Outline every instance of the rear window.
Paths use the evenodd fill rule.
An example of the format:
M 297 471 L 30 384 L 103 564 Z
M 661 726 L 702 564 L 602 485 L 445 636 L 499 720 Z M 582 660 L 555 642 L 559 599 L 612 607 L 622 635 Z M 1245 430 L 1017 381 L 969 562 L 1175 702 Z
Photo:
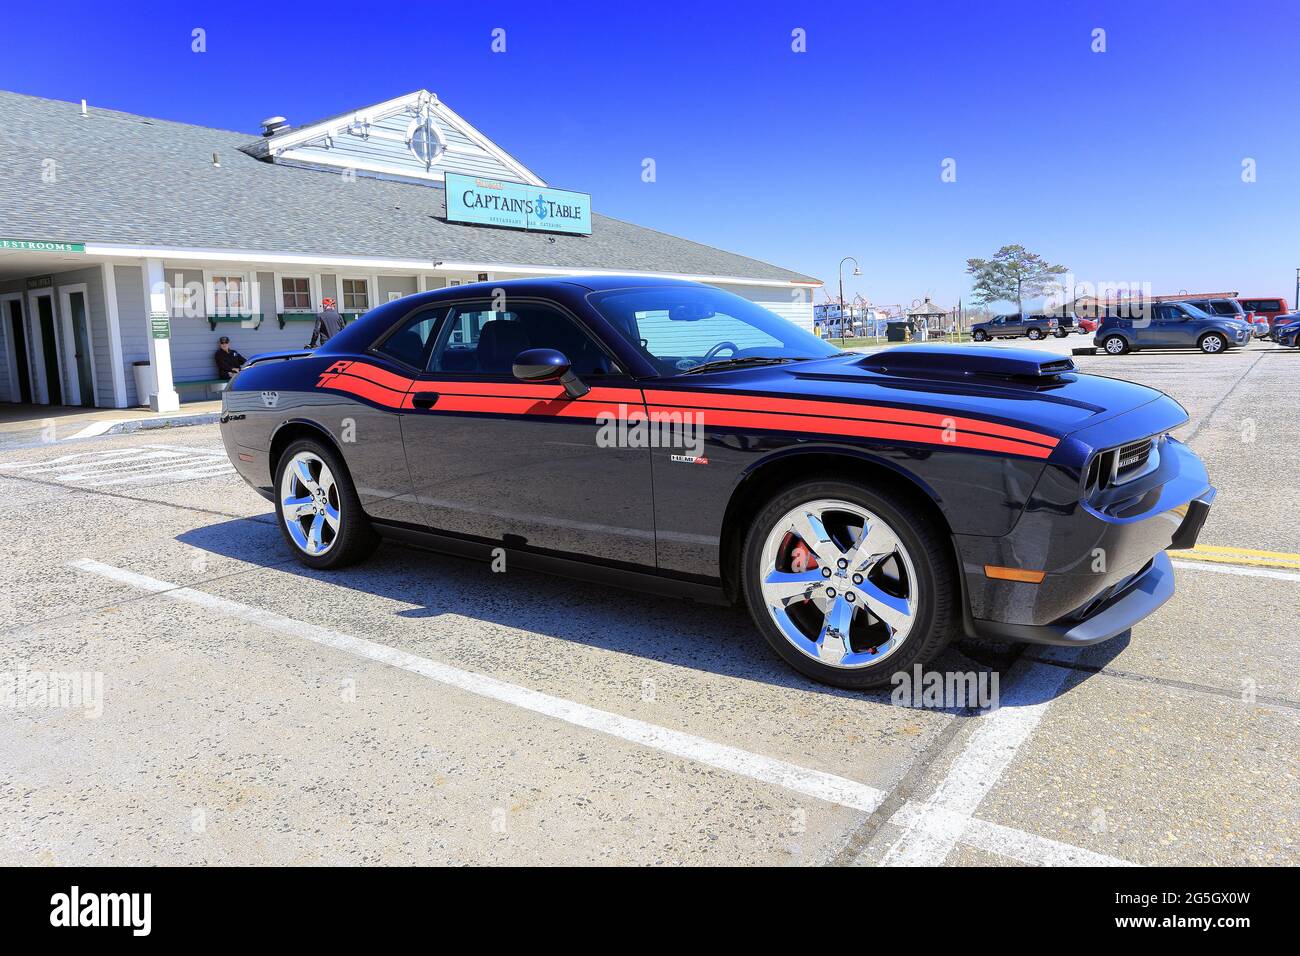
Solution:
M 1250 300 L 1239 300 L 1245 311 L 1266 312 L 1281 312 L 1281 304 L 1280 300 L 1252 299 Z

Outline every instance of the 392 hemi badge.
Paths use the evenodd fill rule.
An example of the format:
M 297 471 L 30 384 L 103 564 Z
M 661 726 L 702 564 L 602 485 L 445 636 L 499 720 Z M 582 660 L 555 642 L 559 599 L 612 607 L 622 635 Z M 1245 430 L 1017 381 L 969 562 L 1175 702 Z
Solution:
M 676 462 L 705 465 L 709 464 L 709 459 L 704 456 L 695 456 L 676 454 L 672 454 L 670 458 L 672 462 Z
M 261 399 L 264 405 L 269 408 L 275 408 L 278 403 L 278 392 L 274 391 L 261 391 Z

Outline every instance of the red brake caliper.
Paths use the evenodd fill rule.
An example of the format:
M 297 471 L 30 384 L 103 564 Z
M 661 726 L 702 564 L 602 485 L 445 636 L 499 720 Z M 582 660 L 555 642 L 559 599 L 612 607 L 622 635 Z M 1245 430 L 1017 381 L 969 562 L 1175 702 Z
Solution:
M 791 571 L 795 573 L 800 573 L 817 568 L 818 564 L 815 556 L 802 540 L 798 540 L 792 550 L 790 558 Z M 806 602 L 811 598 L 805 598 Z

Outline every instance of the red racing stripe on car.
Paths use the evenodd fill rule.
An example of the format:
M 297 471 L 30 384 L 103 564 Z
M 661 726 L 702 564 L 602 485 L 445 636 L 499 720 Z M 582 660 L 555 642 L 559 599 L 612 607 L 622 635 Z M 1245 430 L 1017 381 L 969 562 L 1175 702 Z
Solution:
M 397 408 L 402 407 L 407 394 L 405 390 L 399 391 L 377 384 L 367 379 L 349 374 L 327 372 L 320 375 L 316 388 L 325 388 L 347 392 L 386 407 Z
M 862 419 L 946 428 L 950 427 L 967 432 L 974 432 L 1054 448 L 1060 440 L 1052 436 L 1029 430 L 971 418 L 866 404 L 744 395 L 732 395 L 666 390 L 646 390 L 645 395 L 647 403 L 688 407 L 692 410 L 731 409 L 775 413 L 812 415 L 820 417 L 840 417 L 856 420 Z
M 650 411 L 664 413 L 707 412 L 706 424 L 784 432 L 805 432 L 952 446 L 1046 459 L 1058 440 L 1047 435 L 979 420 L 870 405 L 656 390 L 644 392 L 647 402 L 666 401 L 673 403 L 641 405 L 639 389 L 595 387 L 580 399 L 567 399 L 563 386 L 516 383 L 454 382 L 408 379 L 360 362 L 338 362 L 322 373 L 316 387 L 343 391 L 389 408 L 410 409 L 413 389 L 439 392 L 437 411 L 485 414 L 528 415 L 595 420 L 600 415 L 619 419 Z
M 708 426 L 728 426 L 770 431 L 799 432 L 894 440 L 991 451 L 1032 458 L 1048 458 L 1052 449 L 1033 443 L 1021 442 L 954 428 L 941 428 L 916 425 L 764 412 L 748 412 L 725 410 L 709 410 L 706 421 Z M 650 405 L 650 412 L 682 412 L 680 407 L 658 406 Z

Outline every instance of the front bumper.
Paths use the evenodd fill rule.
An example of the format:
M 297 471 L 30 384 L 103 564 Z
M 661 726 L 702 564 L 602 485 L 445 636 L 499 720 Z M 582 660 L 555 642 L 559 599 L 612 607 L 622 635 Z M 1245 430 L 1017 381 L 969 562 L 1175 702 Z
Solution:
M 1050 644 L 1086 644 L 1104 640 L 1123 632 L 1160 606 L 1173 592 L 1172 570 L 1164 550 L 1193 548 L 1216 494 L 1199 459 L 1183 444 L 1167 438 L 1161 445 L 1161 464 L 1135 496 L 1103 510 L 1079 501 L 1073 508 L 1065 501 L 1068 479 L 1044 491 L 1044 481 L 1051 485 L 1052 475 L 1045 475 L 1036 491 L 1037 501 L 1009 534 L 999 539 L 954 535 L 963 569 L 968 613 L 968 628 L 974 635 Z M 989 579 L 985 567 L 1043 569 L 1045 577 L 1038 583 Z
M 1087 645 L 1102 642 L 1125 632 L 1155 611 L 1173 596 L 1175 588 L 1172 564 L 1166 552 L 1160 552 L 1151 561 L 1148 566 L 1091 608 L 1086 616 L 1079 620 L 1067 619 L 1045 625 L 1006 624 L 979 620 L 975 621 L 975 629 L 979 636 L 1030 643 L 1064 646 Z

